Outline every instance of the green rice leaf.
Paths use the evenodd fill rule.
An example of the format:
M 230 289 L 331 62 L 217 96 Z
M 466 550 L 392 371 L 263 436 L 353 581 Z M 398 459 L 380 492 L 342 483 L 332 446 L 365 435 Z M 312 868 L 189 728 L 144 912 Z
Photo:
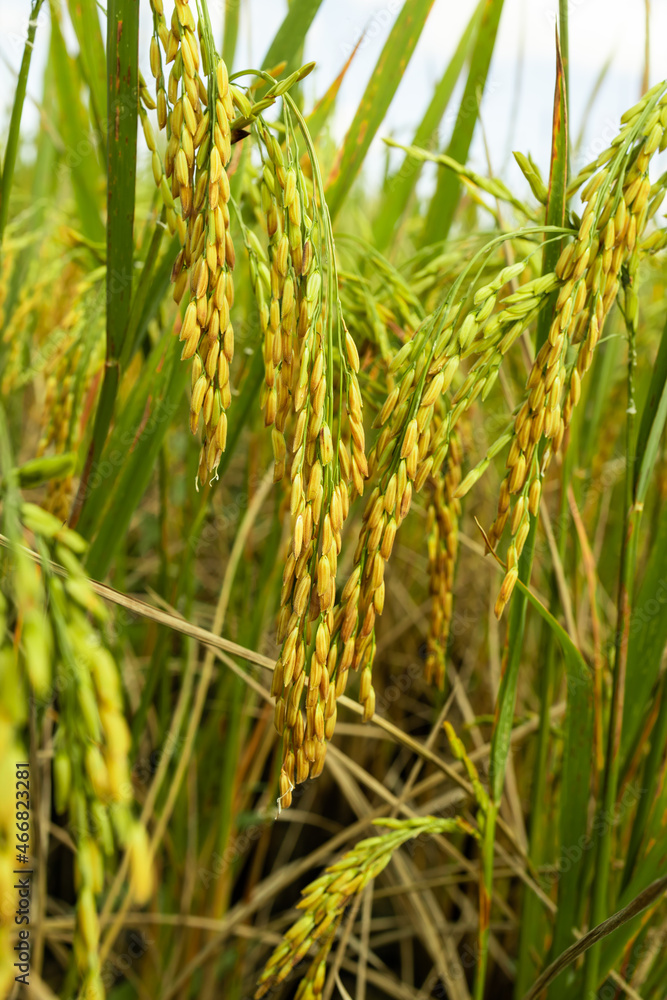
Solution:
M 187 366 L 181 363 L 171 331 L 167 329 L 147 360 L 140 378 L 116 423 L 99 462 L 92 467 L 87 487 L 91 495 L 91 502 L 85 506 L 80 531 L 89 537 L 94 536 L 86 561 L 88 573 L 98 580 L 105 576 L 129 526 L 130 520 L 151 479 L 159 450 L 184 392 L 188 376 Z
M 436 148 L 439 126 L 451 98 L 455 86 L 474 43 L 486 0 L 480 0 L 462 35 L 441 79 L 435 87 L 431 101 L 414 135 L 411 145 L 428 149 Z M 374 225 L 375 244 L 382 251 L 387 245 L 404 213 L 422 170 L 420 162 L 413 162 L 407 153 L 402 164 L 387 180 Z
M 106 116 L 106 57 L 96 0 L 68 0 L 68 10 L 76 35 L 79 46 L 78 60 L 81 68 L 82 75 L 89 90 L 92 117 L 99 144 L 104 143 L 105 133 L 104 123 Z
M 222 50 L 222 56 L 230 72 L 233 66 L 237 43 L 238 35 L 240 11 L 240 4 L 239 0 L 225 0 L 223 45 Z
M 20 126 L 27 87 L 27 83 L 37 25 L 37 17 L 42 6 L 43 0 L 33 0 L 31 7 L 29 26 L 16 88 L 5 148 L 0 179 L 0 245 L 9 215 L 9 198 L 12 185 L 18 150 L 20 133 Z
M 322 0 L 293 0 L 282 24 L 275 36 L 262 62 L 262 69 L 269 70 L 282 61 L 286 61 L 284 75 L 288 75 L 298 68 L 300 61 L 301 49 L 308 31 L 321 5 Z
M 345 63 L 341 71 L 334 80 L 323 96 L 317 103 L 306 120 L 312 140 L 315 141 L 326 124 L 334 109 L 337 96 L 343 81 L 359 48 L 362 38 L 360 38 Z
M 433 0 L 411 0 L 404 4 L 388 37 L 343 143 L 342 147 L 328 179 L 327 188 L 327 198 L 331 219 L 335 218 L 360 170 L 369 147 L 384 118 L 419 39 L 433 4 Z
M 484 90 L 491 60 L 494 51 L 497 32 L 504 0 L 486 0 L 478 30 L 466 85 L 453 131 L 447 150 L 447 156 L 465 165 L 478 117 L 478 102 Z M 427 244 L 443 240 L 447 237 L 459 199 L 460 183 L 457 176 L 448 172 L 442 172 L 439 176 L 435 192 L 431 200 L 423 230 L 422 241 Z
M 81 100 L 81 74 L 77 65 L 70 57 L 66 49 L 56 8 L 52 6 L 50 58 L 54 63 L 56 88 L 59 106 L 58 127 L 65 145 L 64 163 L 70 171 L 73 190 L 83 235 L 94 241 L 104 241 L 105 232 L 100 213 L 100 190 L 102 170 L 90 133 L 86 111 Z

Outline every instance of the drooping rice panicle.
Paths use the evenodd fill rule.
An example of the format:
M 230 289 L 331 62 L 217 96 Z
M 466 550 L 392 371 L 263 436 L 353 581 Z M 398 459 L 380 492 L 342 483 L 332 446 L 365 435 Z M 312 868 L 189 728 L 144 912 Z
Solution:
M 555 271 L 561 285 L 548 338 L 535 359 L 526 384 L 528 395 L 517 415 L 507 463 L 508 472 L 501 486 L 497 515 L 488 537 L 492 545 L 500 540 L 510 515 L 512 537 L 507 555 L 507 571 L 494 609 L 499 618 L 511 594 L 518 575 L 517 562 L 529 533 L 531 519 L 538 514 L 542 481 L 553 456 L 560 451 L 573 411 L 580 398 L 582 378 L 589 368 L 607 316 L 617 297 L 622 276 L 636 257 L 635 250 L 648 220 L 650 185 L 647 166 L 663 142 L 666 127 L 662 122 L 667 99 L 662 84 L 644 98 L 626 121 L 612 146 L 600 156 L 581 196 L 586 207 L 575 240 L 563 249 Z M 567 352 L 573 347 L 577 355 L 574 364 L 567 370 Z M 636 309 L 636 298 L 630 294 L 631 310 Z M 539 447 L 544 439 L 548 443 L 542 452 Z
M 433 470 L 429 482 L 430 492 L 428 512 L 428 550 L 431 605 L 426 653 L 425 676 L 427 683 L 434 682 L 441 691 L 444 685 L 446 652 L 453 607 L 453 587 L 458 545 L 458 524 L 460 512 L 460 503 L 455 494 L 461 479 L 462 449 L 459 433 L 455 429 L 450 436 L 448 455 L 443 469 Z
M 413 819 L 380 819 L 374 821 L 375 825 L 390 828 L 390 832 L 363 840 L 326 869 L 324 874 L 308 885 L 302 892 L 303 899 L 296 905 L 305 913 L 285 934 L 269 959 L 259 979 L 255 996 L 257 1000 L 284 981 L 291 971 L 306 955 L 313 946 L 317 948 L 316 954 L 296 993 L 297 1000 L 316 1000 L 321 997 L 326 971 L 326 959 L 345 909 L 353 898 L 381 873 L 401 845 L 415 838 L 457 832 L 475 835 L 475 829 L 459 818 L 445 819 L 427 816 Z

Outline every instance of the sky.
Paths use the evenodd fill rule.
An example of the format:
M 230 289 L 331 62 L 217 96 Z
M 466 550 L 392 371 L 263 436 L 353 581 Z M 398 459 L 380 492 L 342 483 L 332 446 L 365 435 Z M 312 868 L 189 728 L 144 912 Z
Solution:
M 548 167 L 555 66 L 554 30 L 558 0 L 505 0 L 497 43 L 482 106 L 482 123 L 492 158 L 493 171 L 515 185 L 525 183 L 511 157 L 512 149 L 530 152 L 545 173 Z M 604 65 L 610 63 L 604 82 L 588 115 L 577 167 L 593 159 L 615 134 L 621 113 L 639 98 L 646 38 L 645 0 L 569 0 L 571 135 L 578 136 L 591 92 Z M 306 98 L 314 102 L 337 76 L 358 39 L 364 37 L 340 92 L 332 128 L 337 139 L 342 140 L 400 8 L 401 0 L 324 0 L 308 35 L 304 59 L 318 62 L 315 70 L 305 83 Z M 381 137 L 391 135 L 398 141 L 408 143 L 475 7 L 475 0 L 435 0 L 426 26 L 402 82 L 369 153 L 367 168 L 371 180 L 383 171 L 385 150 Z M 31 9 L 28 0 L 0 0 L 4 26 L 0 42 L 0 139 L 4 139 Z M 287 9 L 285 0 L 242 0 L 240 33 L 235 68 L 259 65 Z M 650 0 L 650 84 L 667 77 L 667 0 Z M 38 101 L 48 42 L 47 3 L 40 17 L 28 89 L 28 97 Z M 150 80 L 147 57 L 150 21 L 148 0 L 141 0 L 141 62 L 145 77 Z M 482 131 L 478 127 L 470 155 L 470 164 L 482 173 L 487 169 Z M 216 36 L 221 37 L 224 0 L 208 0 Z M 444 142 L 462 90 L 462 80 L 444 122 Z M 29 128 L 37 128 L 37 112 L 29 103 L 25 118 Z M 72 32 L 66 34 L 75 52 Z

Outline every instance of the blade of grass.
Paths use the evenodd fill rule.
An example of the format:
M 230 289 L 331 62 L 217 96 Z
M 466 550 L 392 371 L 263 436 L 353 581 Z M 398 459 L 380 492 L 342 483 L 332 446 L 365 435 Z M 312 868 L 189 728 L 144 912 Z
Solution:
M 355 46 L 340 72 L 329 87 L 323 96 L 317 103 L 306 119 L 311 138 L 314 142 L 326 124 L 334 109 L 337 96 L 344 79 L 357 52 L 363 38 L 361 35 Z
M 332 221 L 336 217 L 360 169 L 371 142 L 383 120 L 420 37 L 434 0 L 411 0 L 403 5 L 386 42 L 345 138 L 341 149 L 327 181 L 327 201 Z
M 628 339 L 627 377 L 625 489 L 623 503 L 623 527 L 619 565 L 616 629 L 614 637 L 613 674 L 602 797 L 597 816 L 610 816 L 616 803 L 621 763 L 621 738 L 627 675 L 630 627 L 634 593 L 634 579 L 638 536 L 642 504 L 637 502 L 636 483 L 637 446 L 635 420 L 636 321 L 626 320 Z M 606 916 L 612 903 L 609 874 L 611 867 L 614 832 L 612 823 L 606 823 L 597 837 L 591 913 L 591 923 L 600 923 Z M 599 985 L 601 948 L 595 943 L 587 954 L 584 969 L 584 990 L 593 992 Z M 594 828 L 598 835 L 598 823 Z
M 628 660 L 633 680 L 633 698 L 627 700 L 625 705 L 621 749 L 622 759 L 626 768 L 640 737 L 643 724 L 652 700 L 652 692 L 659 675 L 667 637 L 667 615 L 664 609 L 667 598 L 667 578 L 665 572 L 665 553 L 667 549 L 667 507 L 663 507 L 657 529 L 652 541 L 651 550 L 640 589 L 638 593 L 630 629 Z
M 229 70 L 232 71 L 235 56 L 238 36 L 241 0 L 225 0 L 224 17 L 224 30 L 223 37 L 222 56 Z
M 97 407 L 92 437 L 71 517 L 72 526 L 77 524 L 86 492 L 90 470 L 99 459 L 111 425 L 120 377 L 120 363 L 129 322 L 132 296 L 135 196 L 137 149 L 139 0 L 110 0 L 107 15 L 107 172 L 108 176 L 106 244 L 107 249 L 106 320 L 106 355 L 103 384 Z
M 617 803 L 612 816 L 606 818 L 607 825 L 612 826 L 624 820 L 631 825 L 634 832 L 639 820 L 648 817 L 643 829 L 639 828 L 643 850 L 639 852 L 637 864 L 631 878 L 620 894 L 617 905 L 625 905 L 647 889 L 655 879 L 665 875 L 665 816 L 667 812 L 667 767 L 664 760 L 664 738 L 665 716 L 664 706 L 662 706 L 652 734 L 656 739 L 656 754 L 652 747 L 646 764 L 658 764 L 652 775 L 646 768 L 641 783 L 636 779 L 628 783 Z M 645 926 L 650 913 L 643 916 L 638 916 L 614 932 L 601 946 L 598 978 L 601 984 L 612 971 L 626 964 L 628 946 L 634 941 Z M 633 807 L 637 804 L 636 813 Z
M 506 766 L 510 748 L 522 645 L 526 616 L 526 596 L 520 589 L 511 604 L 507 636 L 501 667 L 501 677 L 494 717 L 489 766 L 490 800 L 483 826 L 482 869 L 480 875 L 479 906 L 478 959 L 475 973 L 474 1000 L 483 1000 L 484 996 L 489 943 L 491 906 L 492 902 L 495 831 L 504 786 Z M 535 543 L 535 531 L 533 527 L 519 561 L 519 583 L 530 579 Z
M 308 31 L 321 5 L 322 0 L 293 0 L 283 22 L 277 32 L 263 60 L 261 68 L 268 71 L 282 61 L 286 61 L 285 76 L 289 74 L 298 68 L 300 51 Z
M 85 518 L 81 523 L 87 535 L 95 535 L 86 559 L 87 570 L 93 577 L 102 578 L 107 574 L 112 559 L 128 527 L 131 518 L 150 481 L 160 447 L 186 385 L 188 372 L 175 351 L 171 332 L 167 331 L 148 358 L 144 366 L 140 383 L 133 390 L 130 405 L 126 406 L 90 479 L 91 506 L 84 507 Z
M 159 255 L 165 230 L 164 223 L 165 211 L 163 210 L 154 230 L 142 269 L 137 281 L 131 305 L 126 334 L 120 359 L 120 370 L 124 371 L 146 331 L 150 319 L 155 315 L 169 288 L 173 263 L 180 247 L 176 236 L 171 242 L 160 258 Z
M 562 797 L 559 806 L 559 830 L 560 850 L 570 849 L 586 835 L 590 783 L 593 716 L 593 691 L 592 678 L 586 664 L 576 674 L 565 656 L 567 679 L 568 718 L 563 755 Z M 566 55 L 563 51 L 563 38 L 556 30 L 557 74 L 552 131 L 552 144 L 547 219 L 564 219 L 569 163 L 569 135 L 567 90 L 565 70 Z M 559 907 L 556 916 L 552 949 L 558 944 L 558 950 L 569 943 L 574 915 L 578 909 L 581 876 L 578 864 L 571 864 L 567 872 L 560 873 L 558 892 Z M 567 486 L 566 470 L 571 473 L 571 456 L 569 456 L 563 474 L 561 501 L 561 516 L 564 520 L 559 539 L 559 552 L 564 555 L 568 511 L 566 498 Z M 552 646 L 548 644 L 546 652 L 544 692 L 552 692 L 555 678 L 556 660 Z M 543 270 L 553 269 L 562 249 L 562 242 L 545 246 Z M 540 705 L 540 739 L 549 739 L 549 703 L 545 701 Z M 543 313 L 538 324 L 537 349 L 545 341 L 552 312 L 551 308 Z M 559 26 L 567 23 L 567 3 L 561 1 Z M 539 813 L 533 818 L 538 827 L 543 826 Z M 539 864 L 539 859 L 531 854 L 532 863 Z M 554 609 L 558 605 L 554 586 Z M 572 784 L 566 786 L 565 775 Z M 538 780 L 546 781 L 543 773 Z M 582 851 L 579 857 L 580 863 L 584 855 Z
M 667 890 L 667 877 L 663 877 L 650 885 L 629 904 L 595 927 L 569 948 L 545 970 L 522 1000 L 535 1000 L 562 970 L 570 965 L 582 954 L 619 928 L 661 898 Z
M 59 7 L 51 0 L 51 33 L 49 58 L 53 65 L 59 106 L 58 125 L 66 150 L 63 162 L 71 175 L 72 187 L 80 221 L 81 230 L 85 237 L 94 242 L 103 242 L 105 234 L 100 212 L 97 188 L 102 171 L 96 152 L 96 146 L 91 142 L 88 117 L 81 99 L 82 82 L 80 68 L 68 54 L 61 28 Z
M 431 101 L 420 124 L 415 132 L 411 145 L 428 149 L 437 148 L 440 124 L 466 60 L 470 55 L 486 0 L 480 0 L 464 31 L 441 79 L 435 87 Z M 406 153 L 402 164 L 385 184 L 381 203 L 374 222 L 375 245 L 381 251 L 386 248 L 407 206 L 421 173 L 421 163 L 412 161 Z
M 479 113 L 479 98 L 484 90 L 494 49 L 499 22 L 503 6 L 503 0 L 486 0 L 480 22 L 467 80 L 453 132 L 447 150 L 447 155 L 457 162 L 465 165 Z M 445 239 L 451 226 L 459 196 L 460 184 L 458 177 L 448 172 L 442 172 L 439 176 L 435 192 L 431 200 L 424 225 L 422 237 L 423 243 L 428 244 Z
M 0 184 L 0 250 L 9 214 L 9 201 L 13 180 L 18 151 L 21 121 L 34 42 L 36 34 L 38 16 L 44 0 L 32 0 L 28 31 L 18 78 L 6 142 Z
M 98 6 L 95 0 L 68 0 L 68 10 L 79 46 L 78 60 L 81 66 L 82 74 L 89 91 L 92 116 L 98 143 L 103 143 L 105 134 L 104 123 L 106 106 L 105 51 L 98 11 Z
M 627 700 L 624 707 L 621 756 L 624 763 L 633 751 L 650 704 L 652 691 L 659 674 L 664 647 L 667 640 L 667 613 L 648 613 L 646 609 L 653 606 L 659 593 L 665 589 L 664 564 L 664 552 L 667 545 L 667 512 L 663 511 L 658 524 L 658 530 L 650 550 L 648 563 L 636 602 L 635 612 L 630 630 L 628 660 L 633 680 L 633 697 Z M 637 437 L 637 458 L 634 483 L 637 502 L 643 503 L 652 471 L 654 467 L 667 415 L 667 323 L 663 333 Z
M 502 667 L 502 674 L 495 712 L 490 761 L 490 787 L 492 804 L 485 824 L 482 853 L 483 871 L 480 889 L 479 956 L 475 982 L 475 1000 L 483 1000 L 488 949 L 489 924 L 493 878 L 495 823 L 502 796 L 513 721 L 526 617 L 527 596 L 521 586 L 512 603 Z M 563 226 L 565 211 L 565 195 L 567 183 L 567 148 L 568 144 L 567 103 L 559 41 L 556 34 L 556 71 L 549 192 L 546 213 L 546 223 L 551 226 Z M 527 542 L 519 562 L 519 584 L 529 586 L 536 539 L 536 523 L 533 519 Z M 553 296 L 538 317 L 536 339 L 536 352 L 546 340 L 554 305 Z M 546 242 L 543 253 L 543 273 L 553 270 L 561 249 L 562 239 Z M 542 704 L 541 709 L 541 725 L 548 725 L 549 705 Z
M 652 792 L 660 787 L 660 773 L 663 766 L 663 757 L 664 749 L 667 744 L 667 673 L 665 673 L 662 680 L 657 717 L 649 736 L 649 748 L 642 776 L 642 796 L 639 801 L 636 817 L 632 825 L 624 872 L 622 890 L 626 889 L 634 873 L 642 844 L 647 842 L 649 834 L 649 816 L 655 801 L 655 796 Z
M 612 57 L 608 56 L 595 79 L 589 95 L 582 115 L 578 132 L 576 137 L 573 142 L 572 153 L 576 160 L 588 126 L 593 107 L 608 74 L 612 64 Z
M 552 951 L 558 954 L 565 949 L 572 936 L 572 929 L 576 924 L 580 894 L 581 870 L 585 852 L 593 759 L 593 677 L 589 667 L 565 630 L 541 603 L 519 580 L 517 585 L 548 625 L 562 650 L 567 679 L 567 708 L 563 746 L 559 832 L 560 836 L 560 857 L 567 859 L 567 866 L 558 866 L 559 878 L 558 908 L 554 930 Z
M 37 144 L 31 191 L 32 203 L 35 207 L 31 219 L 32 232 L 39 233 L 43 227 L 48 200 L 53 196 L 57 185 L 56 152 L 52 132 L 48 125 L 55 117 L 56 102 L 54 93 L 55 87 L 55 77 L 53 65 L 48 60 L 44 73 L 41 104 L 39 108 L 40 118 L 40 128 Z M 27 247 L 18 254 L 12 273 L 10 285 L 4 305 L 4 314 L 5 322 L 11 316 L 20 296 L 33 255 L 32 247 Z M 0 237 L 0 253 L 2 243 Z
M 667 321 L 666 321 L 656 359 L 637 437 L 634 485 L 635 502 L 644 503 L 650 478 L 657 459 L 667 416 Z

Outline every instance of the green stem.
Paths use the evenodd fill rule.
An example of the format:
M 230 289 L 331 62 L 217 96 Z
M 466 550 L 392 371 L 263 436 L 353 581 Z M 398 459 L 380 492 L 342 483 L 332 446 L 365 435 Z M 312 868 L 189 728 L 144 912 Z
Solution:
M 483 1000 L 488 956 L 489 927 L 493 885 L 493 867 L 496 819 L 502 798 L 507 761 L 509 755 L 527 606 L 527 599 L 522 589 L 516 591 L 511 604 L 507 639 L 503 658 L 501 679 L 497 702 L 491 743 L 489 780 L 491 802 L 485 821 L 482 851 L 482 881 L 480 886 L 479 954 L 474 987 L 474 1000 Z M 529 587 L 536 539 L 536 521 L 533 519 L 524 551 L 519 560 L 519 580 Z
M 108 177 L 107 200 L 106 356 L 102 389 L 96 412 L 92 438 L 70 520 L 71 525 L 76 525 L 89 492 L 87 487 L 90 474 L 101 455 L 112 421 L 121 372 L 121 358 L 125 359 L 125 343 L 130 321 L 132 293 L 138 102 L 138 54 L 139 0 L 109 0 L 107 15 L 107 158 Z
M 33 49 L 37 26 L 37 19 L 44 0 L 33 0 L 31 7 L 28 31 L 21 64 L 8 132 L 0 186 L 0 249 L 1 247 L 9 211 L 9 198 L 12 186 L 18 150 L 22 112 L 26 94 L 28 76 Z
M 490 764 L 490 793 L 496 812 L 500 807 L 509 752 L 525 626 L 527 600 L 523 588 L 513 595 L 491 743 Z M 562 227 L 564 223 L 567 182 L 567 94 L 564 83 L 563 64 L 563 49 L 557 45 L 557 62 L 549 191 L 544 232 L 553 231 L 551 227 Z M 482 884 L 480 891 L 479 956 L 475 982 L 475 1000 L 483 1000 L 488 952 L 488 925 L 493 888 L 493 861 L 495 824 L 492 820 L 484 832 Z M 536 520 L 532 519 L 527 542 L 519 561 L 519 580 L 529 588 L 536 541 Z M 546 341 L 557 294 L 553 293 L 547 301 L 538 318 L 536 334 L 536 353 Z M 544 244 L 542 274 L 553 272 L 561 251 L 563 240 L 550 240 Z
M 641 507 L 635 503 L 636 432 L 635 425 L 636 410 L 634 386 L 634 377 L 636 365 L 636 323 L 628 323 L 628 397 L 626 431 L 626 457 L 625 510 L 620 563 L 617 609 L 617 623 L 614 647 L 614 666 L 605 769 L 601 809 L 598 814 L 602 820 L 595 869 L 590 924 L 597 925 L 606 918 L 609 906 L 609 881 L 614 827 L 611 821 L 617 794 L 621 759 L 620 749 L 623 717 L 633 583 L 636 558 L 636 542 L 641 514 Z M 584 996 L 598 987 L 600 957 L 600 945 L 596 944 L 588 951 L 584 972 Z
M 545 833 L 551 817 L 544 807 L 547 782 L 547 769 L 551 730 L 550 706 L 552 702 L 555 671 L 556 649 L 554 631 L 544 622 L 539 660 L 545 664 L 540 681 L 540 717 L 531 797 L 529 847 L 529 857 L 537 869 L 543 862 L 545 851 Z M 525 890 L 520 928 L 519 955 L 514 995 L 521 998 L 538 972 L 532 954 L 537 936 L 543 928 L 543 905 L 532 892 Z M 550 603 L 551 610 L 557 614 L 556 604 Z M 555 593 L 552 586 L 552 600 Z

